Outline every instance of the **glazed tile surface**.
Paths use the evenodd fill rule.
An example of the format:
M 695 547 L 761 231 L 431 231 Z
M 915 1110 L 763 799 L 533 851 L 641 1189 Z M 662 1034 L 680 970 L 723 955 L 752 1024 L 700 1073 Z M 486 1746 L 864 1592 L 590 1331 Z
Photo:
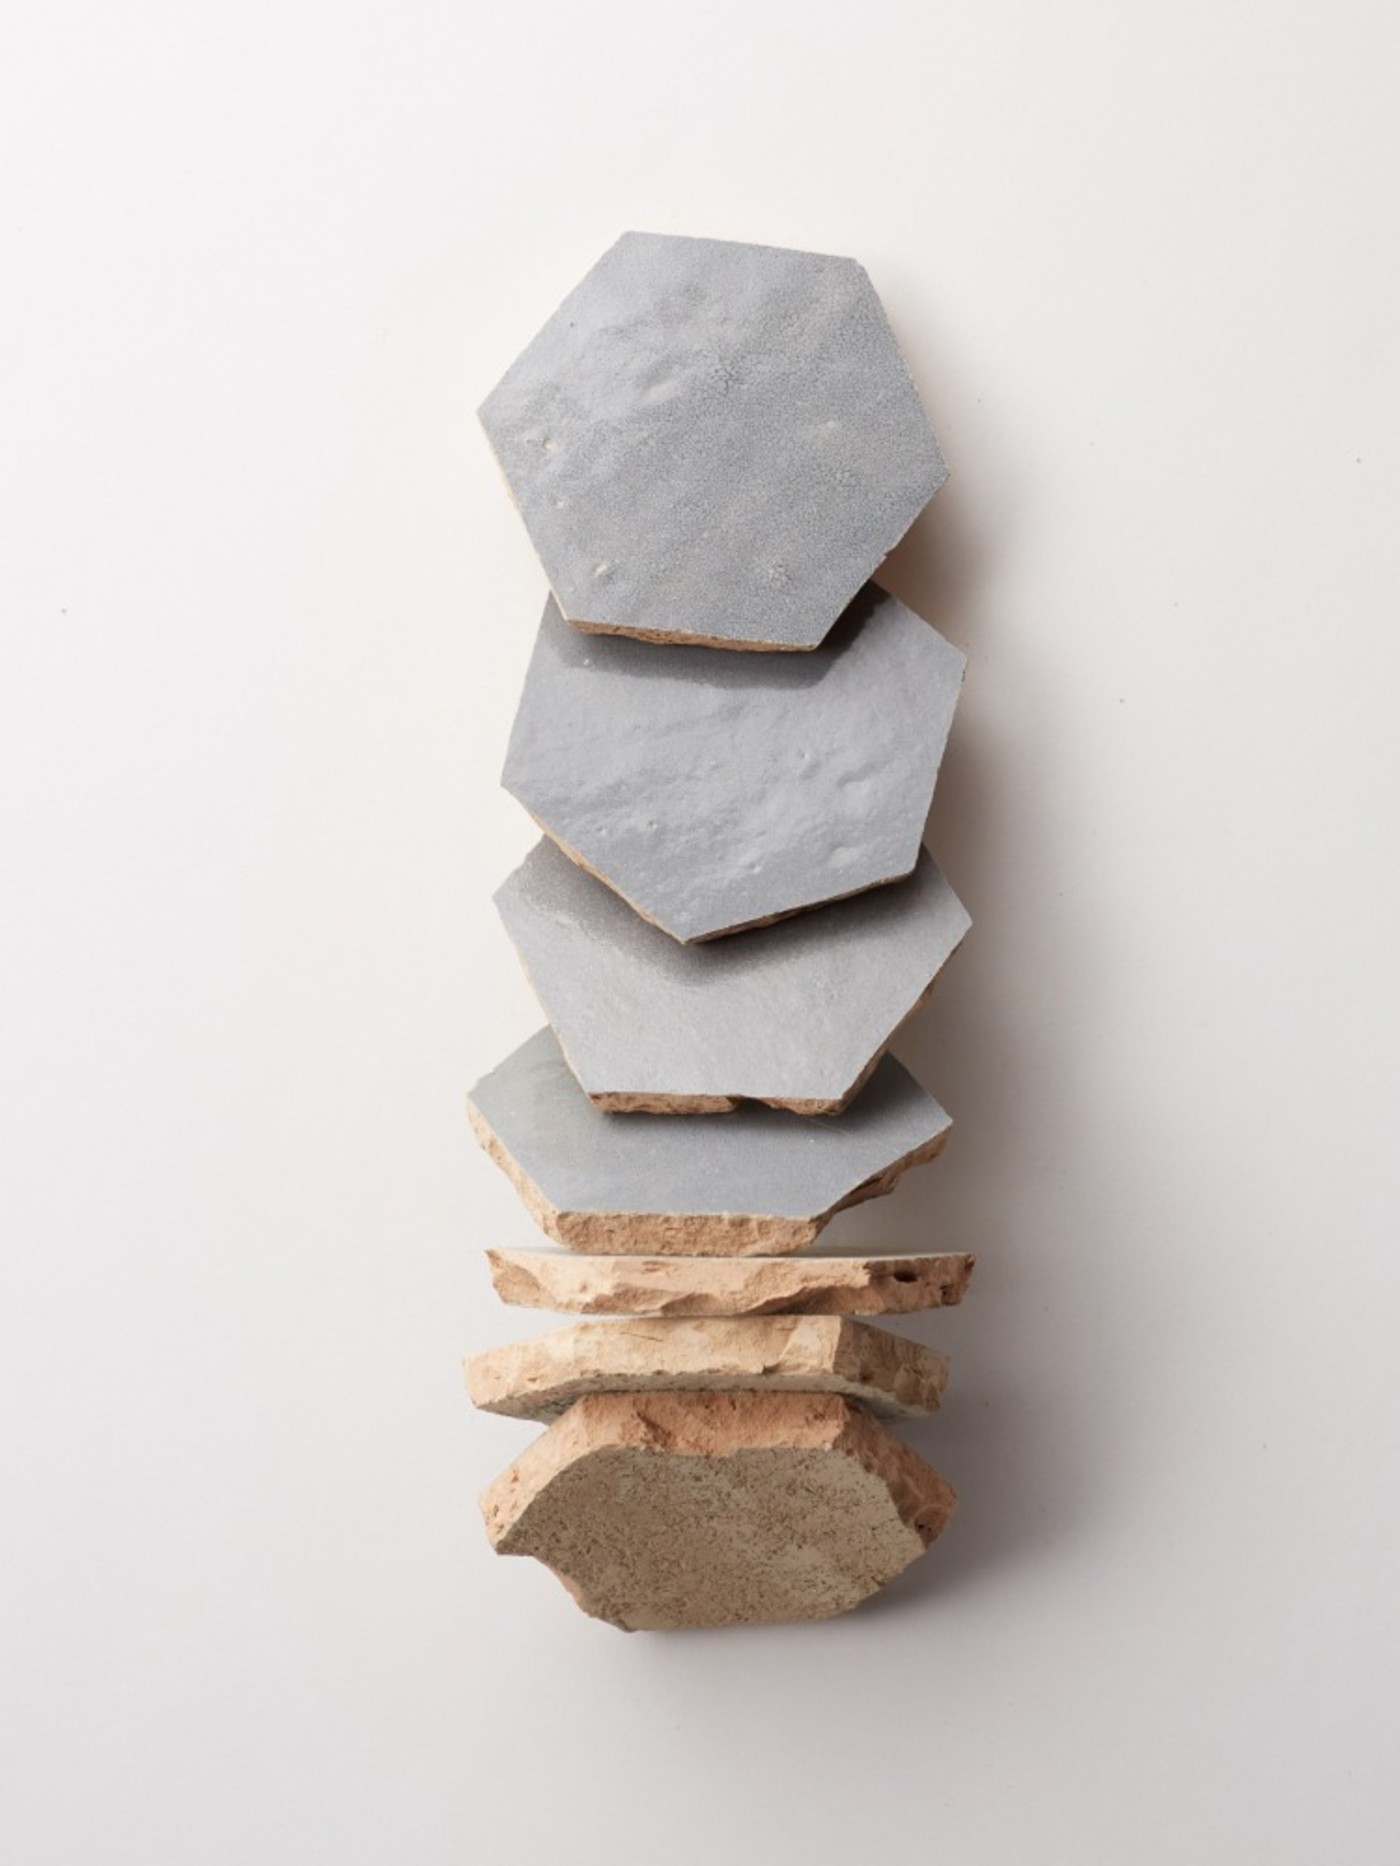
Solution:
M 964 655 L 893 596 L 870 584 L 821 647 L 804 656 L 730 655 L 582 634 L 566 626 L 552 600 L 547 602 L 510 740 L 502 782 L 557 842 L 651 920 L 681 941 L 694 941 L 753 925 L 900 878 L 913 869 L 964 673 Z
M 926 851 L 908 879 L 767 927 L 687 947 L 642 919 L 612 892 L 544 839 L 496 893 L 497 906 L 570 1065 L 586 1092 L 605 1106 L 717 1110 L 746 1097 L 807 1112 L 831 1112 L 846 1100 L 895 1028 L 919 1001 L 970 925 L 967 913 Z
M 864 1089 L 840 1116 L 804 1117 L 752 1104 L 726 1115 L 608 1114 L 591 1104 L 567 1067 L 553 1032 L 546 1028 L 526 1042 L 472 1090 L 468 1107 L 479 1139 L 516 1184 L 535 1216 L 551 1235 L 578 1248 L 636 1253 L 748 1255 L 802 1247 L 841 1206 L 890 1189 L 899 1173 L 937 1153 L 952 1122 L 893 1057 L 884 1057 Z
M 559 307 L 485 401 L 479 415 L 565 617 L 600 629 L 727 646 L 814 647 L 946 478 L 946 467 L 878 298 L 864 269 L 851 259 L 755 245 L 633 232 L 622 236 Z

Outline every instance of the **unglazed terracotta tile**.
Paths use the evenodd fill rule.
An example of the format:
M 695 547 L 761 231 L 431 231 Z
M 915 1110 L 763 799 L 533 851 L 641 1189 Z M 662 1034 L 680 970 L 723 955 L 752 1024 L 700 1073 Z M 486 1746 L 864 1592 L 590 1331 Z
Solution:
M 596 1104 L 615 1111 L 724 1112 L 747 1098 L 809 1114 L 839 1111 L 862 1083 L 899 1024 L 919 1005 L 971 921 L 931 858 L 922 852 L 912 877 L 766 928 L 702 944 L 682 945 L 641 917 L 545 839 L 497 892 L 496 904 L 573 1072 Z
M 622 1254 L 755 1255 L 796 1250 L 811 1242 L 836 1210 L 889 1191 L 907 1169 L 936 1155 L 946 1138 L 951 1119 L 892 1056 L 886 1056 L 849 1108 L 837 1116 L 803 1117 L 753 1104 L 727 1115 L 610 1114 L 594 1107 L 569 1071 L 552 1030 L 539 1031 L 473 1089 L 467 1105 L 476 1135 L 548 1234 L 574 1249 Z
M 815 646 L 946 478 L 946 466 L 865 269 L 851 259 L 712 240 L 628 232 L 610 249 L 548 321 L 484 403 L 479 415 L 565 617 L 582 627 L 713 646 L 806 649 Z
M 951 1485 L 883 1425 L 841 1396 L 824 1394 L 668 1392 L 585 1396 L 544 1432 L 481 1496 L 488 1536 L 499 1553 L 533 1556 L 554 1570 L 583 1611 L 629 1631 L 822 1619 L 856 1606 L 920 1555 L 948 1523 L 956 1504 Z
M 547 602 L 508 748 L 503 783 L 563 849 L 673 938 L 689 942 L 759 924 L 907 876 L 913 868 L 962 681 L 964 655 L 891 595 L 870 584 L 821 647 L 804 656 L 720 656 L 698 648 L 657 649 L 643 642 L 579 634 Z
M 550 1251 L 487 1250 L 486 1254 L 496 1294 L 510 1305 L 583 1314 L 674 1317 L 694 1316 L 900 1314 L 957 1304 L 965 1295 L 975 1262 L 971 1253 L 898 1256 L 723 1259 L 682 1257 L 566 1256 Z
M 817 1315 L 728 1318 L 617 1320 L 578 1323 L 535 1339 L 503 1345 L 473 1356 L 466 1364 L 467 1385 L 475 1406 L 510 1416 L 547 1422 L 587 1393 L 683 1389 L 691 1391 L 818 1391 L 838 1393 L 859 1402 L 880 1417 L 921 1417 L 936 1412 L 947 1378 L 947 1359 L 921 1343 L 846 1317 Z

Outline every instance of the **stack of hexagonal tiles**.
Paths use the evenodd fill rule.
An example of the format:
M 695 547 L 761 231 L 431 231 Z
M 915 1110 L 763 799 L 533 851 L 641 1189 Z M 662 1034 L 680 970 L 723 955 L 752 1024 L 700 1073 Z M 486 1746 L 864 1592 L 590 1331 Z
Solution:
M 967 930 L 967 915 L 920 840 L 963 674 L 963 655 L 869 577 L 946 477 L 941 455 L 867 274 L 851 260 L 728 242 L 627 234 L 592 269 L 490 395 L 480 414 L 551 584 L 503 777 L 546 834 L 496 898 L 549 1023 L 471 1091 L 474 1131 L 547 1234 L 572 1252 L 490 1252 L 495 1288 L 506 1302 L 601 1317 L 473 1358 L 467 1376 L 477 1405 L 549 1425 L 482 1499 L 494 1546 L 545 1561 L 587 1611 L 628 1629 L 818 1618 L 853 1606 L 922 1552 L 951 1514 L 951 1487 L 882 1422 L 936 1409 L 947 1363 L 917 1342 L 854 1318 L 956 1303 L 972 1269 L 965 1254 L 794 1258 L 840 1209 L 881 1194 L 943 1146 L 949 1118 L 885 1049 Z

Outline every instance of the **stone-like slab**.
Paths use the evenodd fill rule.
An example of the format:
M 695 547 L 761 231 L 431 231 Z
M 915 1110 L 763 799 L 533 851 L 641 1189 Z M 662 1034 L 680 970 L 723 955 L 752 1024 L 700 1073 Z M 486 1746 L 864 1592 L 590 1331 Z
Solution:
M 560 847 L 673 937 L 687 943 L 761 924 L 907 876 L 912 872 L 961 685 L 965 656 L 893 596 L 870 584 L 821 647 L 806 656 L 732 656 L 684 647 L 661 653 L 643 642 L 583 635 L 565 625 L 552 599 L 547 602 L 509 744 L 502 782 Z
M 823 1619 L 856 1606 L 920 1555 L 948 1523 L 956 1503 L 951 1485 L 865 1411 L 834 1394 L 672 1393 L 585 1396 L 545 1431 L 481 1497 L 488 1535 L 499 1553 L 531 1555 L 553 1569 L 585 1612 L 629 1631 Z
M 809 649 L 817 643 L 946 478 L 945 465 L 869 277 L 854 260 L 732 242 L 628 232 L 617 242 L 562 304 L 483 404 L 479 415 L 564 615 L 583 628 L 725 647 Z
M 698 945 L 682 945 L 646 921 L 545 839 L 497 892 L 496 905 L 575 1076 L 596 1105 L 616 1112 L 726 1112 L 747 1098 L 809 1114 L 841 1110 L 864 1081 L 898 1026 L 916 1009 L 971 923 L 964 908 L 926 851 L 909 879 L 765 928 Z
M 936 1411 L 947 1379 L 947 1359 L 920 1343 L 844 1316 L 753 1316 L 741 1318 L 614 1320 L 579 1323 L 533 1339 L 499 1346 L 471 1357 L 466 1364 L 467 1386 L 476 1407 L 514 1417 L 545 1421 L 556 1418 L 585 1393 L 686 1389 L 694 1391 L 817 1391 L 843 1394 L 883 1417 L 923 1417 Z
M 471 1090 L 468 1112 L 481 1145 L 511 1179 L 531 1213 L 549 1235 L 574 1249 L 624 1254 L 757 1255 L 796 1250 L 811 1242 L 837 1210 L 889 1191 L 908 1168 L 934 1157 L 946 1139 L 951 1119 L 892 1056 L 884 1057 L 859 1097 L 841 1115 L 807 1118 L 753 1104 L 727 1115 L 609 1114 L 594 1107 L 572 1076 L 550 1029 L 531 1038 Z
M 488 1250 L 486 1254 L 496 1294 L 509 1305 L 590 1315 L 693 1316 L 900 1314 L 957 1304 L 965 1295 L 976 1259 L 969 1253 L 892 1256 L 726 1260 L 713 1258 L 602 1256 L 565 1256 L 549 1251 Z

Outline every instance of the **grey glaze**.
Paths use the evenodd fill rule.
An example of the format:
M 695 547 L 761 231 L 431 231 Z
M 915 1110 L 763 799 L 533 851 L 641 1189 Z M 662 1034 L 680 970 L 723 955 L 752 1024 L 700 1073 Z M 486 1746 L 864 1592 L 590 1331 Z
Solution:
M 843 1103 L 870 1062 L 922 996 L 970 925 L 969 916 L 930 856 L 922 851 L 912 877 L 769 927 L 698 945 L 682 945 L 646 921 L 545 839 L 496 892 L 496 905 L 571 1067 L 587 1094 L 600 1099 L 692 1102 L 747 1098 L 828 1110 Z
M 609 1114 L 599 1110 L 583 1093 L 565 1062 L 553 1032 L 545 1027 L 476 1085 L 469 1098 L 479 1118 L 528 1181 L 556 1211 L 578 1214 L 752 1215 L 793 1219 L 815 1218 L 836 1208 L 863 1184 L 938 1140 L 951 1126 L 950 1118 L 891 1055 L 883 1058 L 869 1082 L 843 1114 L 810 1118 L 753 1104 L 724 1115 Z
M 731 655 L 579 633 L 566 625 L 552 599 L 547 602 L 509 744 L 502 782 L 549 834 L 646 916 L 681 941 L 705 939 L 906 876 L 912 870 L 961 685 L 965 656 L 912 611 L 873 584 L 867 585 L 823 645 L 808 655 Z
M 717 646 L 815 646 L 943 482 L 947 468 L 866 271 L 851 259 L 755 245 L 632 232 L 623 235 L 570 294 L 485 401 L 478 413 L 564 615 L 579 624 Z

